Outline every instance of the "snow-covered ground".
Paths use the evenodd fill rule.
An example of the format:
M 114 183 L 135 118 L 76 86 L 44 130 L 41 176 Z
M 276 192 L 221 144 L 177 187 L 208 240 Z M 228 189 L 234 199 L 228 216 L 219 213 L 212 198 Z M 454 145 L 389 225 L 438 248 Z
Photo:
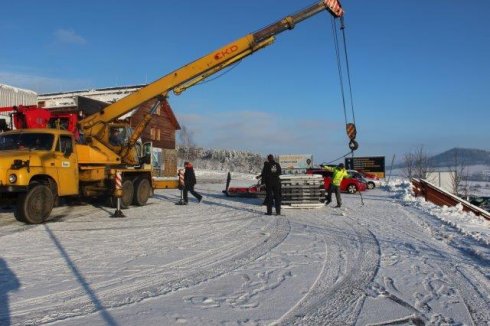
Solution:
M 179 198 L 178 190 L 158 190 L 147 206 L 125 210 L 126 218 L 110 219 L 113 209 L 94 205 L 59 207 L 54 210 L 55 221 L 43 225 L 27 226 L 16 222 L 10 211 L 0 211 L 0 324 L 111 325 L 254 325 L 279 324 L 318 325 L 487 325 L 490 318 L 490 223 L 456 208 L 440 208 L 411 197 L 407 183 L 391 180 L 391 184 L 357 195 L 343 194 L 344 206 L 342 210 L 331 207 L 307 210 L 285 209 L 285 216 L 264 216 L 261 200 L 229 198 L 221 193 L 226 175 L 218 172 L 198 171 L 198 190 L 206 197 L 199 205 L 192 197 L 189 206 L 175 206 Z M 232 184 L 249 185 L 255 182 L 252 175 L 233 174 Z

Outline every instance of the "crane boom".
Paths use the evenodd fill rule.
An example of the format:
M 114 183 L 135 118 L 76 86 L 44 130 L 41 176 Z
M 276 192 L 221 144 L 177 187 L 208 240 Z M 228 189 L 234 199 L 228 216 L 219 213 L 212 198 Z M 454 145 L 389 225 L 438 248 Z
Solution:
M 93 137 L 100 141 L 100 135 L 104 133 L 106 124 L 129 112 L 143 103 L 156 97 L 167 94 L 173 90 L 180 92 L 184 89 L 213 74 L 242 58 L 249 55 L 273 42 L 274 36 L 288 29 L 292 29 L 298 23 L 313 16 L 322 11 L 327 10 L 335 17 L 341 17 L 344 12 L 338 0 L 323 0 L 295 14 L 286 17 L 254 33 L 249 34 L 180 68 L 147 85 L 138 91 L 112 104 L 98 112 L 80 121 L 79 124 L 88 140 Z

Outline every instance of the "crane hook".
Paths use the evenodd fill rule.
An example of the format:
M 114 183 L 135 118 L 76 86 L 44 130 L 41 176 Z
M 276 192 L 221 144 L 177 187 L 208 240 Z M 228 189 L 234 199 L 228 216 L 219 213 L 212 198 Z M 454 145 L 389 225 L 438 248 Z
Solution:
M 348 123 L 347 122 L 346 127 L 347 134 L 350 140 L 349 144 L 349 148 L 353 151 L 357 150 L 359 146 L 356 140 L 355 139 L 357 135 L 356 127 L 354 123 Z
M 351 151 L 353 151 L 357 150 L 359 146 L 357 142 L 358 141 L 356 141 L 352 139 L 351 141 L 350 139 L 349 145 L 349 149 L 350 147 Z

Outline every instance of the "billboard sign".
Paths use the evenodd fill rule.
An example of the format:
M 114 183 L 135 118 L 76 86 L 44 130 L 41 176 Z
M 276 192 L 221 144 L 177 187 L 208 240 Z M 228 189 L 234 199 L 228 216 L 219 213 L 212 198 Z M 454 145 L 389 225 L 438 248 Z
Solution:
M 373 174 L 380 178 L 385 178 L 385 156 L 377 156 L 375 157 L 363 157 L 345 158 L 345 165 L 347 169 L 357 170 L 359 171 Z
M 290 155 L 279 155 L 279 164 L 280 164 L 284 174 L 301 174 L 306 173 L 306 169 L 313 167 L 313 154 L 292 154 Z

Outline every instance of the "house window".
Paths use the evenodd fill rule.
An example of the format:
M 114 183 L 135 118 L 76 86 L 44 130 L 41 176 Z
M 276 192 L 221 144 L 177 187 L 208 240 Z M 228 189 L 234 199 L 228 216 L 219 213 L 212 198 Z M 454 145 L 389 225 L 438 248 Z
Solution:
M 152 127 L 150 131 L 150 138 L 151 140 L 155 140 L 155 128 Z
M 160 116 L 161 112 L 160 109 L 161 111 L 161 105 L 159 105 L 156 109 L 156 115 Z
M 156 136 L 156 140 L 159 141 L 160 141 L 161 133 L 160 129 L 156 129 L 156 133 L 157 131 Z

